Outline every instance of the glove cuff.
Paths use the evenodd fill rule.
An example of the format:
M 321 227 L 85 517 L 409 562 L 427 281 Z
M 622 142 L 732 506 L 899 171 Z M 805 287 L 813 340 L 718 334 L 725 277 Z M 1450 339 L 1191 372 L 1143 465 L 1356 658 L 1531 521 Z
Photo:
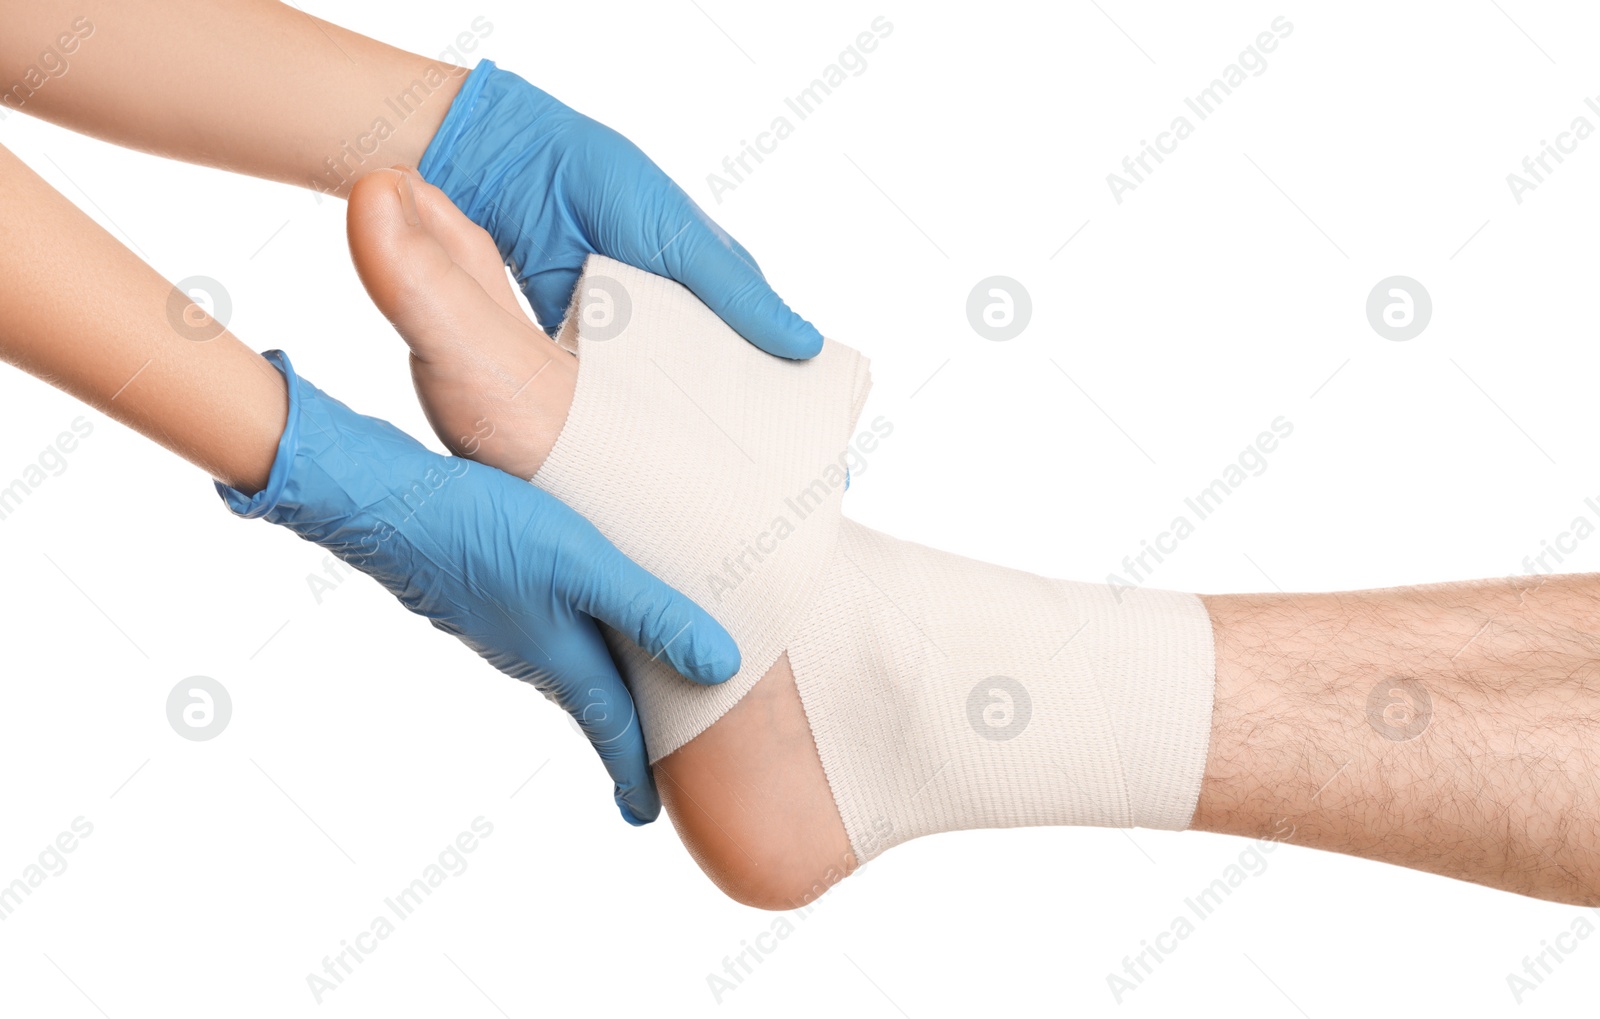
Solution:
M 263 355 L 286 378 L 290 413 L 264 490 L 252 496 L 217 482 L 218 494 L 233 513 L 246 518 L 262 518 L 285 527 L 349 560 L 371 553 L 405 528 L 418 505 L 447 478 L 465 473 L 468 462 L 431 453 L 415 439 L 385 420 L 360 414 L 297 375 L 284 351 L 272 350 Z
M 441 188 L 455 201 L 457 197 L 451 193 L 450 167 L 462 135 L 472 120 L 486 83 L 499 69 L 494 62 L 486 58 L 480 61 L 469 74 L 452 103 L 444 119 L 424 153 L 417 167 L 418 173 L 427 181 Z
M 539 254 L 524 227 L 528 205 L 548 199 L 549 182 L 524 179 L 529 166 L 540 166 L 544 174 L 552 173 L 552 152 L 566 106 L 519 76 L 485 59 L 470 73 L 418 165 L 420 176 L 440 189 L 461 212 L 491 235 L 503 259 L 523 285 L 525 273 Z
M 302 389 L 301 382 L 285 352 L 275 349 L 264 352 L 263 357 L 285 377 L 289 401 L 287 423 L 278 444 L 267 485 L 252 497 L 220 482 L 214 482 L 218 493 L 232 512 L 244 518 L 257 518 L 265 515 L 277 506 L 284 493 L 294 458 L 299 446 Z

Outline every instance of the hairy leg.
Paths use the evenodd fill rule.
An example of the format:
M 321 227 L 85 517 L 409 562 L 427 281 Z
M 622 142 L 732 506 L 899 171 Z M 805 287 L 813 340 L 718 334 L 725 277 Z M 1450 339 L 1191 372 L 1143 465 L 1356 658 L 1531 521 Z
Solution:
M 1215 637 L 1217 686 L 1209 755 L 1194 828 L 1253 837 L 1273 837 L 1372 858 L 1563 901 L 1600 903 L 1600 823 L 1594 803 L 1600 754 L 1600 637 L 1600 577 L 1564 577 L 1322 595 L 1220 596 L 1206 599 Z M 522 316 L 491 240 L 420 178 L 386 170 L 357 183 L 350 206 L 351 249 L 368 291 L 411 346 L 414 377 L 431 421 L 452 450 L 528 478 L 536 471 L 560 434 L 576 386 L 577 362 Z M 786 657 L 726 715 L 655 768 L 663 800 L 689 851 L 720 888 L 739 901 L 768 908 L 790 908 L 813 898 L 856 866 Z
M 1578 575 L 1484 581 L 1335 594 L 1208 596 L 1217 650 L 1217 686 L 1207 771 L 1193 825 L 1196 829 L 1255 837 L 1271 835 L 1301 844 L 1416 868 L 1548 899 L 1594 906 L 1600 899 L 1600 575 Z

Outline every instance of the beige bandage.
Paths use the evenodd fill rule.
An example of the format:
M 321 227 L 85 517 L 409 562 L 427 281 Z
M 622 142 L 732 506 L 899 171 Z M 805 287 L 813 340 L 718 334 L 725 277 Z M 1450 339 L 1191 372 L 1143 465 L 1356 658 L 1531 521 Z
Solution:
M 1208 749 L 1214 680 L 1213 638 L 1208 612 L 1193 594 L 1052 580 L 896 539 L 845 520 L 817 603 L 789 645 L 789 658 L 824 769 L 858 860 L 863 862 L 894 844 L 937 831 L 1034 825 L 1186 828 L 1194 812 Z
M 590 256 L 557 342 L 578 353 L 578 380 L 564 431 L 533 481 L 592 521 L 620 550 L 699 604 L 729 631 L 741 650 L 741 671 L 724 685 L 696 687 L 613 631 L 605 634 L 636 702 L 652 763 L 691 740 L 735 704 L 779 658 L 824 579 L 821 569 L 835 540 L 846 476 L 845 452 L 870 385 L 867 362 L 858 352 L 830 340 L 811 361 L 781 360 L 748 343 L 677 282 L 602 257 Z
M 1208 612 L 1194 595 L 1051 580 L 903 542 L 841 519 L 848 446 L 869 387 L 867 363 L 856 351 L 830 340 L 811 362 L 784 361 L 747 344 L 682 286 L 596 255 L 587 263 L 559 341 L 580 356 L 577 389 L 565 429 L 535 481 L 587 517 L 625 553 L 696 601 L 724 625 L 742 649 L 742 671 L 726 684 L 704 688 L 688 682 L 613 631 L 606 634 L 637 703 L 652 763 L 689 741 L 731 708 L 787 649 L 822 763 L 856 855 L 864 862 L 891 845 L 938 830 L 1054 824 L 1186 828 L 1195 810 L 1208 747 L 1215 670 Z

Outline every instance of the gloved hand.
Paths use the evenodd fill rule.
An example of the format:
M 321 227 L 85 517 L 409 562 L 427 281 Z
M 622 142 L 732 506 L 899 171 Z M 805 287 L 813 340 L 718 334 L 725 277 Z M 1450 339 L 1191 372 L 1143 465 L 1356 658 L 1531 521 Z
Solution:
M 739 671 L 739 648 L 709 614 L 626 557 L 579 514 L 538 488 L 485 465 L 432 452 L 388 422 L 356 413 L 298 377 L 284 352 L 271 350 L 266 356 L 287 379 L 289 416 L 265 490 L 251 497 L 218 482 L 217 489 L 234 513 L 279 523 L 378 580 L 408 608 L 459 638 L 503 672 L 532 684 L 577 719 L 615 781 L 615 799 L 630 824 L 655 820 L 660 808 L 634 706 L 595 623 L 610 625 L 696 682 L 720 683 Z
M 554 335 L 566 311 L 585 257 L 596 252 L 682 283 L 745 339 L 772 354 L 795 359 L 813 358 L 822 348 L 822 334 L 775 295 L 749 253 L 711 220 L 682 189 L 625 137 L 567 107 L 524 80 L 484 59 L 467 78 L 417 168 L 423 178 L 442 189 L 461 211 L 491 234 L 545 330 Z

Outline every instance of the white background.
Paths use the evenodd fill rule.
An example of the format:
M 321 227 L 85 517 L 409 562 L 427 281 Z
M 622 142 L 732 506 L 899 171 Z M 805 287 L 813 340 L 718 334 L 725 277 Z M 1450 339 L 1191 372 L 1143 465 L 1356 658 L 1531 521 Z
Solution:
M 906 537 L 1054 576 L 1101 581 L 1280 414 L 1295 434 L 1156 574 L 1155 585 L 1208 592 L 1336 589 L 1514 574 L 1600 492 L 1591 464 L 1597 360 L 1593 281 L 1600 140 L 1588 140 L 1518 205 L 1504 178 L 1577 116 L 1600 89 L 1593 10 L 1520 0 L 1400 9 L 1393 5 L 1236 4 L 1225 14 L 1123 3 L 942 5 L 518 4 L 304 4 L 312 12 L 420 52 L 438 54 L 481 13 L 494 25 L 483 54 L 632 137 L 753 251 L 782 294 L 826 332 L 870 354 L 876 383 L 867 412 L 896 424 L 848 497 L 853 516 Z M 319 1008 L 325 1014 L 1097 1015 L 1163 1015 L 1196 1006 L 1248 1015 L 1501 1014 L 1518 1009 L 1505 980 L 1581 911 L 1286 844 L 1120 1006 L 1105 981 L 1247 845 L 1213 835 L 1063 829 L 949 834 L 898 847 L 826 897 L 736 990 L 715 1001 L 706 977 L 774 921 L 721 897 L 662 823 L 637 831 L 619 821 L 603 771 L 564 717 L 357 578 L 314 600 L 322 552 L 268 525 L 231 518 L 198 471 L 32 378 L 0 373 L 0 486 L 19 476 L 79 413 L 95 432 L 0 528 L 0 768 L 5 776 L 0 883 L 8 882 L 80 814 L 95 831 L 0 928 L 0 1013 L 73 1016 L 317 1013 L 306 979 L 481 814 L 494 835 Z M 225 282 L 235 333 L 257 348 L 287 347 L 305 375 L 355 406 L 425 436 L 401 344 L 368 302 L 347 260 L 340 202 L 120 150 L 9 113 L 0 140 L 173 280 L 199 273 Z M 749 179 L 717 204 L 704 180 L 881 14 L 894 33 Z M 1294 32 L 1145 183 L 1116 203 L 1105 180 L 1281 14 Z M 1414 276 L 1432 293 L 1433 322 L 1410 342 L 1384 340 L 1365 321 L 1367 291 L 1392 274 Z M 209 743 L 179 739 L 164 713 L 169 689 L 190 675 L 214 676 L 232 694 L 233 722 Z M 1008 343 L 979 338 L 963 311 L 974 282 L 1002 273 L 1031 292 L 1033 321 Z M 1600 939 L 1590 939 L 1519 1008 L 1528 1015 L 1573 1015 L 1600 993 Z M 1600 567 L 1599 540 L 1566 561 L 1575 570 Z

